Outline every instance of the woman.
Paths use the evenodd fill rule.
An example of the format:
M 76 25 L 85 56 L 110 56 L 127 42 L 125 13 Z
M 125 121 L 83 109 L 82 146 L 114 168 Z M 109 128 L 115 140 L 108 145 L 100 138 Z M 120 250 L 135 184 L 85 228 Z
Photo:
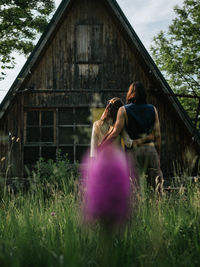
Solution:
M 91 157 L 95 157 L 97 152 L 97 148 L 101 143 L 106 135 L 112 131 L 114 123 L 115 123 L 117 115 L 118 110 L 123 104 L 120 98 L 116 97 L 115 97 L 110 100 L 109 100 L 107 105 L 100 119 L 94 122 L 92 130 L 91 143 L 91 150 L 90 155 Z M 129 137 L 125 131 L 124 130 L 122 135 L 126 146 L 130 148 L 132 145 L 132 141 Z M 120 147 L 121 145 L 121 137 L 120 135 L 115 139 L 114 144 Z
M 100 119 L 99 120 L 94 122 L 92 131 L 90 157 L 95 157 L 97 152 L 97 148 L 102 142 L 106 137 L 108 135 L 113 132 L 113 127 L 116 121 L 118 109 L 123 106 L 123 103 L 121 99 L 117 97 L 115 97 L 110 100 L 109 101 Z M 151 134 L 147 137 L 138 139 L 133 141 L 129 136 L 124 128 L 121 132 L 115 139 L 112 143 L 117 146 L 121 148 L 121 139 L 123 139 L 124 143 L 124 144 L 127 148 L 131 148 L 137 144 L 142 143 L 149 140 L 153 140 L 154 138 L 153 134 Z

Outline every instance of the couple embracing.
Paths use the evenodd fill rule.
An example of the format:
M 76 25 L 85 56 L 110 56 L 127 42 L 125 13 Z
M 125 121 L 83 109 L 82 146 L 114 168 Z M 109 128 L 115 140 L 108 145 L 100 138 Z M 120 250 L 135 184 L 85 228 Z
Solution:
M 91 149 L 90 156 L 95 157 L 99 147 L 102 147 L 106 144 L 111 144 L 116 145 L 119 149 L 121 146 L 121 138 L 123 140 L 126 150 L 134 166 L 138 180 L 141 175 L 145 173 L 147 176 L 147 184 L 155 190 L 162 191 L 163 177 L 160 167 L 160 149 L 161 143 L 160 126 L 157 109 L 152 105 L 146 103 L 146 90 L 142 83 L 138 82 L 132 82 L 129 87 L 126 98 L 126 105 L 124 105 L 120 98 L 115 97 L 109 101 L 100 119 L 93 124 L 91 143 Z

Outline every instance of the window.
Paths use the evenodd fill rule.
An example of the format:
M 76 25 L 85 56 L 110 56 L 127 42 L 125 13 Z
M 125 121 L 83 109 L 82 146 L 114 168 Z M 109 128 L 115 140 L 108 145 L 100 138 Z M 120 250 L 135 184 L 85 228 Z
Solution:
M 65 108 L 59 109 L 58 114 L 58 137 L 59 147 L 62 153 L 67 153 L 69 158 L 70 162 L 80 161 L 83 155 L 89 147 L 90 143 L 91 132 L 90 113 L 90 108 L 85 108 L 78 107 L 80 108 Z
M 68 158 L 71 164 L 81 160 L 83 154 L 89 149 L 91 133 L 91 113 L 89 108 L 83 107 L 72 107 L 68 108 L 62 108 L 43 110 L 36 109 L 34 110 L 25 110 L 25 122 L 24 137 L 25 141 L 24 148 L 24 164 L 31 168 L 36 162 L 41 156 L 45 159 L 56 159 L 56 155 L 59 151 L 63 154 L 68 154 Z
M 56 145 L 55 122 L 55 110 L 42 110 L 34 109 L 36 110 L 25 111 L 25 133 L 24 160 L 24 164 L 31 168 L 36 162 L 41 156 L 45 159 L 56 159 Z
M 27 124 L 26 133 L 26 141 L 30 143 L 32 142 L 36 143 L 36 142 L 40 143 L 42 142 L 53 143 L 54 141 L 54 112 L 52 111 L 44 111 L 32 110 L 34 111 L 27 112 L 27 117 L 26 126 Z
M 77 25 L 75 34 L 76 36 L 76 62 L 79 63 L 86 63 L 90 62 L 91 63 L 98 63 L 102 61 L 102 25 Z

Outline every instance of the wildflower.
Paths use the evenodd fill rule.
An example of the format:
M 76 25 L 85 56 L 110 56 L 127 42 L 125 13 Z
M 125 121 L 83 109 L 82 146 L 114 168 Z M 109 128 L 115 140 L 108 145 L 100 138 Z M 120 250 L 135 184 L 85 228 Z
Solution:
M 3 157 L 2 156 L 1 161 L 3 161 L 7 158 Z
M 18 137 L 16 140 L 16 142 L 19 142 L 20 138 Z
M 12 141 L 15 140 L 15 136 L 14 135 L 11 139 Z
M 99 153 L 96 158 L 88 160 L 87 174 L 87 178 L 85 182 L 84 210 L 86 219 L 90 221 L 97 220 L 104 223 L 113 225 L 120 223 L 126 219 L 128 214 L 130 201 L 130 187 L 129 170 L 127 162 L 125 157 L 123 153 L 110 146 L 106 146 Z M 83 174 L 86 175 L 85 169 Z
M 181 184 L 179 191 L 179 194 L 182 195 L 184 194 L 185 190 L 184 186 Z
M 51 216 L 55 216 L 57 214 L 55 212 L 51 212 Z

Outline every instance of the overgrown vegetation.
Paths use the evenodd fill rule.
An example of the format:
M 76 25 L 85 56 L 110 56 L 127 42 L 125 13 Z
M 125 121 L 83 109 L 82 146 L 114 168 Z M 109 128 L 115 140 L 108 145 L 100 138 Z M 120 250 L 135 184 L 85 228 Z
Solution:
M 112 234 L 103 232 L 99 224 L 87 225 L 83 223 L 81 209 L 81 197 L 78 189 L 80 179 L 76 168 L 72 170 L 66 159 L 61 159 L 56 162 L 40 160 L 36 169 L 29 179 L 30 185 L 28 189 L 15 192 L 10 188 L 5 195 L 1 194 L 0 211 L 0 266 L 70 266 L 157 266 L 198 266 L 200 258 L 200 233 L 199 229 L 200 213 L 200 186 L 198 182 L 185 180 L 185 187 L 170 193 L 166 191 L 161 199 L 149 193 L 145 187 L 138 193 L 137 200 L 133 200 L 130 219 L 125 228 L 120 229 Z
M 34 42 L 38 37 L 41 33 L 43 33 L 49 21 L 50 15 L 55 8 L 55 4 L 53 0 L 38 0 L 40 1 L 32 0 L 1 0 L 0 5 L 0 63 L 1 61 L 0 69 L 0 80 L 4 79 L 6 74 L 4 70 L 14 68 L 16 62 L 14 57 L 13 52 L 18 52 L 27 56 L 32 52 L 34 46 Z
M 163 71 L 168 81 L 174 92 L 183 95 L 196 96 L 197 98 L 187 98 L 181 97 L 180 100 L 183 106 L 188 112 L 191 118 L 195 119 L 198 102 L 198 97 L 200 96 L 200 86 L 199 71 L 200 67 L 199 52 L 200 54 L 199 37 L 200 21 L 199 17 L 200 9 L 200 0 L 184 0 L 182 7 L 178 6 L 173 7 L 176 16 L 169 26 L 168 31 L 166 32 L 161 31 L 158 35 L 154 37 L 154 42 L 151 48 L 152 55 L 159 68 Z

